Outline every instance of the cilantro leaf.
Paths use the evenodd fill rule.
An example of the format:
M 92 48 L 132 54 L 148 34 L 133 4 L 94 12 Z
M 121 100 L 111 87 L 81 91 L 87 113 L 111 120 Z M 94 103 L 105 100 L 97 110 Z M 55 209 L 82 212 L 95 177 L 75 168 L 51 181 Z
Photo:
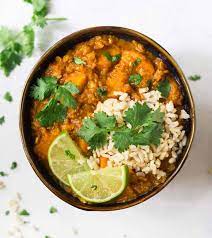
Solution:
M 116 62 L 120 60 L 121 58 L 121 54 L 117 54 L 113 56 L 110 56 L 112 55 L 108 52 L 107 51 L 103 52 L 103 54 L 108 60 L 112 62 Z
M 36 115 L 36 119 L 40 122 L 41 126 L 47 127 L 51 126 L 56 122 L 60 122 L 64 121 L 67 112 L 67 108 L 60 104 L 58 104 L 57 100 L 56 100 L 52 98 L 40 112 Z
M 23 216 L 29 216 L 31 214 L 26 210 L 24 209 L 18 213 L 20 214 L 18 215 Z
M 104 112 L 97 112 L 99 113 L 95 113 L 94 116 L 95 119 L 98 126 L 102 128 L 105 128 L 109 130 L 113 129 L 116 125 L 116 118 L 113 116 L 109 116 Z
M 94 118 L 85 118 L 83 121 L 83 125 L 78 132 L 78 135 L 86 141 L 92 149 L 95 149 L 100 147 L 104 145 L 107 141 L 107 136 L 109 131 L 113 130 L 116 124 L 116 120 L 115 117 L 111 116 L 107 116 L 107 114 L 103 112 L 99 112 L 94 114 Z
M 133 107 L 128 109 L 125 113 L 125 120 L 129 123 L 135 128 L 142 125 L 145 121 L 146 117 L 148 116 L 151 111 L 151 110 L 147 105 L 145 102 L 142 106 L 141 104 L 137 102 Z
M 160 144 L 160 140 L 163 130 L 163 128 L 161 124 L 159 123 L 152 123 L 145 127 L 144 130 L 139 133 L 135 133 L 133 137 L 132 138 L 132 144 L 137 145 L 149 145 L 151 144 L 158 145 Z
M 140 60 L 142 59 L 138 58 L 132 63 L 133 67 L 135 67 L 142 61 Z
M 74 57 L 74 63 L 78 65 L 80 65 L 84 64 L 85 66 L 86 62 L 82 60 L 82 59 L 78 57 Z
M 4 99 L 9 102 L 12 102 L 13 100 L 12 96 L 11 96 L 10 92 L 6 92 L 4 96 Z
M 33 27 L 31 25 L 27 25 L 23 27 L 23 30 L 20 35 L 18 41 L 22 46 L 22 50 L 25 55 L 27 56 L 31 56 L 34 49 L 34 48 L 35 35 Z
M 0 69 L 2 69 L 3 70 L 5 75 L 8 76 L 9 76 L 10 72 L 17 66 L 15 65 L 20 65 L 21 62 L 23 57 L 22 51 L 22 47 L 19 43 L 15 42 L 10 42 L 7 47 L 3 49 L 0 53 Z
M 120 151 L 118 152 L 122 152 L 124 151 L 128 148 L 131 143 L 132 130 L 131 129 L 126 127 L 127 126 L 122 126 L 124 127 L 119 128 L 119 130 L 114 133 L 112 138 L 114 143 L 115 148 L 116 148 Z
M 201 76 L 196 74 L 194 75 L 192 75 L 187 78 L 192 81 L 197 81 L 201 79 Z
M 61 102 L 60 103 L 66 107 L 70 107 L 75 108 L 77 107 L 77 103 L 73 96 L 71 94 L 69 90 L 64 86 L 59 86 L 57 90 L 56 97 L 57 100 Z
M 83 121 L 83 125 L 78 132 L 78 135 L 82 138 L 87 142 L 89 142 L 94 136 L 100 132 L 100 128 L 98 128 L 96 124 L 94 119 L 89 118 L 85 118 Z
M 6 117 L 2 116 L 0 118 L 0 125 L 3 125 L 1 124 L 5 123 L 5 118 Z
M 128 80 L 131 85 L 139 85 L 142 80 L 142 76 L 139 74 L 132 74 L 131 76 L 130 74 L 129 80 Z
M 163 131 L 163 127 L 162 125 L 164 118 L 164 113 L 160 111 L 160 108 L 154 111 L 149 108 L 145 102 L 142 106 L 140 103 L 136 103 L 133 107 L 128 109 L 125 113 L 125 118 L 124 116 L 125 121 L 129 123 L 133 127 L 130 129 L 124 126 L 123 128 L 117 129 L 113 135 L 113 139 L 115 147 L 121 152 L 127 149 L 131 144 L 136 145 L 148 145 L 152 144 L 157 145 L 160 143 L 160 139 Z
M 157 89 L 160 93 L 161 92 L 162 97 L 167 98 L 168 98 L 171 88 L 169 80 L 166 78 L 162 81 L 160 81 L 157 87 Z
M 97 94 L 101 97 L 108 95 L 107 94 L 107 89 L 104 87 L 99 87 L 97 90 Z
M 42 77 L 37 80 L 37 84 L 36 84 L 31 87 L 30 96 L 37 100 L 41 101 L 47 98 L 53 93 L 57 86 L 57 78 L 53 77 Z

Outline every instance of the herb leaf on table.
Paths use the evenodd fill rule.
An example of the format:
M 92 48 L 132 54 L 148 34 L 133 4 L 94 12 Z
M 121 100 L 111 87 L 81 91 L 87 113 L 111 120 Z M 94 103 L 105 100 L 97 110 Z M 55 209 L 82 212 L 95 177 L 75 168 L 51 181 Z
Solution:
M 5 76 L 9 76 L 11 72 L 15 69 L 16 66 L 21 64 L 23 58 L 27 56 L 30 57 L 33 53 L 35 41 L 35 27 L 37 26 L 42 28 L 46 25 L 49 20 L 59 21 L 67 19 L 65 18 L 47 18 L 46 16 L 48 13 L 48 0 L 25 0 L 23 1 L 32 4 L 33 8 L 33 14 L 31 22 L 23 27 L 19 32 L 15 32 L 6 27 L 0 27 L 0 69 L 4 72 Z

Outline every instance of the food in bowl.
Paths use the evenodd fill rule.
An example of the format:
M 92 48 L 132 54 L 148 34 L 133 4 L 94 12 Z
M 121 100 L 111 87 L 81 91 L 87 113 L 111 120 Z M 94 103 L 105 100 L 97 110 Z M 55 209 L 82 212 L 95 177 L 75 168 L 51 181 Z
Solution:
M 165 182 L 168 177 L 175 170 L 177 160 L 187 142 L 187 137 L 184 122 L 190 118 L 189 114 L 183 107 L 183 95 L 177 82 L 162 60 L 152 53 L 141 44 L 135 41 L 127 41 L 111 35 L 103 35 L 94 37 L 87 41 L 78 44 L 62 56 L 58 56 L 49 65 L 43 74 L 31 88 L 32 105 L 31 112 L 31 122 L 34 141 L 34 152 L 46 166 L 50 173 L 57 178 L 64 189 L 84 202 L 91 203 L 120 203 L 130 201 L 151 191 L 156 187 Z

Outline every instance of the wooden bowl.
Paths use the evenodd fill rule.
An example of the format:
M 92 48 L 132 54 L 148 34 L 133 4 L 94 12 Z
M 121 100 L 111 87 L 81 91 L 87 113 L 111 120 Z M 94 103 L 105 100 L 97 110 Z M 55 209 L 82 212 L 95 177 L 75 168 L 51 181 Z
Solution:
M 78 208 L 86 210 L 101 211 L 106 211 L 122 209 L 130 207 L 143 202 L 161 191 L 176 175 L 182 167 L 187 158 L 194 137 L 195 129 L 195 111 L 194 104 L 190 89 L 183 72 L 169 53 L 157 43 L 148 37 L 140 33 L 133 30 L 120 27 L 106 26 L 99 27 L 95 27 L 81 30 L 67 36 L 52 46 L 40 59 L 34 67 L 27 80 L 24 89 L 21 102 L 20 113 L 20 129 L 22 141 L 25 153 L 30 164 L 37 175 L 47 188 L 51 191 L 58 197 L 69 204 Z M 111 34 L 126 40 L 135 40 L 141 43 L 150 51 L 155 55 L 161 58 L 175 77 L 175 79 L 179 85 L 184 98 L 183 107 L 190 113 L 191 117 L 185 126 L 188 139 L 185 147 L 177 162 L 175 171 L 170 175 L 164 183 L 156 187 L 151 191 L 145 194 L 143 194 L 131 201 L 117 204 L 84 204 L 63 189 L 46 168 L 40 162 L 33 150 L 33 142 L 30 118 L 31 99 L 29 97 L 29 91 L 30 87 L 46 68 L 50 62 L 52 62 L 56 55 L 63 55 L 71 48 L 78 43 L 85 41 L 95 36 L 104 34 Z

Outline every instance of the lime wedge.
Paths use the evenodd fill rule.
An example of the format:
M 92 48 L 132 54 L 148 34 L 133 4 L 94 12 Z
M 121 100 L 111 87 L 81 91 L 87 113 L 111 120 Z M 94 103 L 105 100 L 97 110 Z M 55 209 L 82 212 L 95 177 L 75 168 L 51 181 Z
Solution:
M 53 141 L 48 151 L 48 157 L 49 165 L 54 175 L 61 181 L 65 184 L 69 186 L 70 186 L 67 175 L 70 174 L 80 173 L 89 169 L 89 167 L 87 164 L 86 159 L 80 152 L 75 143 L 70 137 L 68 133 L 69 132 L 63 132 Z
M 90 170 L 78 173 L 73 173 L 68 175 L 68 179 L 72 189 L 78 196 L 88 202 L 95 203 L 102 203 L 107 202 L 115 198 L 121 194 L 127 186 L 128 180 L 128 167 L 124 165 L 119 167 L 110 168 L 106 168 L 95 171 L 94 170 Z

